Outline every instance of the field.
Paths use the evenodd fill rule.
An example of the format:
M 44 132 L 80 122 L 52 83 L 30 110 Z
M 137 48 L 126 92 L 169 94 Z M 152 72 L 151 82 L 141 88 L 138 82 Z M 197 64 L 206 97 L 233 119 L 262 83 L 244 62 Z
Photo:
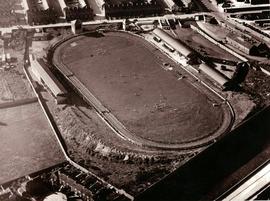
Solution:
M 177 79 L 178 75 L 174 72 L 163 70 L 162 54 L 140 38 L 132 36 L 128 34 L 115 32 L 116 33 L 107 33 L 105 37 L 94 37 L 90 35 L 81 36 L 62 44 L 59 49 L 60 60 L 66 65 L 101 102 L 106 107 L 124 124 L 129 131 L 142 139 L 158 142 L 167 143 L 175 143 L 184 144 L 188 142 L 195 142 L 206 138 L 215 133 L 221 134 L 227 126 L 228 121 L 224 119 L 224 108 L 221 106 L 213 107 L 213 101 L 207 95 L 196 88 L 186 79 Z
M 1 93 L 0 99 L 0 103 L 5 102 L 15 101 L 18 100 L 22 100 L 22 99 L 34 97 L 34 95 L 26 79 L 22 73 L 20 73 L 18 69 L 11 69 L 13 70 L 5 71 L 0 71 L 0 95 Z
M 1 163 L 0 168 L 0 184 L 42 169 L 46 168 L 64 161 L 64 157 L 58 145 L 51 129 L 38 103 L 32 103 L 34 104 L 29 104 L 10 108 L 0 109 L 0 144 L 1 150 L 0 159 Z

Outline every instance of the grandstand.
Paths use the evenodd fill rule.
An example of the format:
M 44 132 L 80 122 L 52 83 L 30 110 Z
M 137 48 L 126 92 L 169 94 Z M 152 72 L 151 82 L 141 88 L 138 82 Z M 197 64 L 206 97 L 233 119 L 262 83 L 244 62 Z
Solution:
M 154 30 L 153 33 L 163 41 L 164 41 L 166 45 L 174 49 L 179 53 L 185 57 L 188 57 L 192 52 L 189 48 L 182 44 L 167 33 L 161 29 L 158 28 Z
M 227 86 L 229 82 L 229 78 L 228 78 L 223 74 L 213 68 L 212 68 L 208 65 L 204 63 L 202 63 L 201 65 L 200 63 L 199 70 L 200 70 L 207 75 L 217 82 L 219 84 L 224 87 L 226 87 Z
M 57 103 L 58 104 L 64 103 L 67 97 L 67 92 L 63 86 L 57 79 L 54 75 L 49 69 L 45 62 L 41 59 L 35 59 L 32 54 L 32 56 L 30 56 L 31 69 L 34 74 L 42 84 L 49 88 Z
M 164 46 L 171 52 L 173 52 L 175 51 L 186 58 L 189 62 L 190 61 L 194 54 L 194 51 L 188 47 L 183 44 L 179 41 L 175 39 L 166 32 L 161 29 L 158 28 L 153 31 L 154 35 L 164 42 Z M 229 79 L 224 75 L 215 69 L 205 63 L 203 63 L 199 66 L 199 70 L 206 74 L 206 75 L 210 77 L 216 82 L 224 88 L 228 87 Z

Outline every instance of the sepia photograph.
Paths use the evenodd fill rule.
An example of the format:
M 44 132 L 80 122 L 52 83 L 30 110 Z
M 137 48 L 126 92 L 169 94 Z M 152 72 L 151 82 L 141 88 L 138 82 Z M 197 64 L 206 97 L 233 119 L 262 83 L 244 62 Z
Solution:
M 270 0 L 0 0 L 0 201 L 209 201 L 270 200 Z

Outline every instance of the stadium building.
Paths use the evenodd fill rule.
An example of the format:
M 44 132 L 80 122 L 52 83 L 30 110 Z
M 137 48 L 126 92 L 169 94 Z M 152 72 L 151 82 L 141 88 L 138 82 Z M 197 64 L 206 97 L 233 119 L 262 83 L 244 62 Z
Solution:
M 166 46 L 172 51 L 175 51 L 180 55 L 184 56 L 188 61 L 193 57 L 194 53 L 191 49 L 182 44 L 167 33 L 161 29 L 158 28 L 153 31 L 154 35 L 159 38 L 161 42 L 162 40 Z M 199 70 L 206 74 L 206 75 L 210 77 L 216 82 L 224 88 L 228 87 L 229 85 L 229 78 L 228 78 L 224 75 L 215 69 L 203 62 L 199 67 Z
M 63 86 L 57 79 L 54 75 L 50 70 L 44 61 L 45 60 L 39 59 L 37 59 L 33 58 L 33 54 L 32 56 L 30 56 L 31 69 L 33 73 L 42 85 L 46 86 L 50 91 L 54 97 L 57 104 L 60 104 L 65 102 L 67 98 L 67 92 L 65 88 Z
M 171 36 L 166 32 L 161 29 L 158 28 L 153 31 L 154 35 L 155 35 L 161 39 L 167 46 L 172 48 L 180 54 L 184 56 L 184 57 L 188 57 L 192 52 L 192 50 L 191 50 L 184 45 L 182 44 Z

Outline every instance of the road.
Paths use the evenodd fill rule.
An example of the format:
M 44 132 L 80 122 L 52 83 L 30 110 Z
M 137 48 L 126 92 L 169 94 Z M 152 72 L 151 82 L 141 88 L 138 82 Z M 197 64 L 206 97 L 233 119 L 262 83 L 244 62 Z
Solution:
M 60 27 L 71 26 L 71 23 L 69 22 L 63 22 L 65 23 L 61 23 L 42 25 L 36 25 L 32 26 L 28 25 L 15 26 L 3 28 L 0 28 L 0 31 L 5 32 L 11 32 L 12 30 L 20 28 L 25 29 L 32 29 L 47 28 Z M 182 19 L 189 18 L 193 18 L 197 15 L 208 15 L 211 13 L 201 12 L 203 13 L 190 14 L 176 15 L 172 14 L 161 16 L 150 17 L 138 18 L 131 18 L 128 20 L 132 21 L 136 19 L 136 20 L 141 21 L 153 20 L 164 19 L 171 19 L 175 18 Z M 105 19 L 103 20 L 99 20 L 83 22 L 83 25 L 94 25 L 106 23 L 122 23 L 126 20 L 124 19 L 119 19 L 109 20 Z
M 230 189 L 223 195 L 216 200 L 218 200 L 223 199 L 221 200 L 228 201 L 249 200 L 254 200 L 256 199 L 258 194 L 260 194 L 262 189 L 264 189 L 269 186 L 270 180 L 270 162 L 268 161 L 259 167 L 249 175 L 238 183 L 237 188 L 233 187 L 234 188 Z

